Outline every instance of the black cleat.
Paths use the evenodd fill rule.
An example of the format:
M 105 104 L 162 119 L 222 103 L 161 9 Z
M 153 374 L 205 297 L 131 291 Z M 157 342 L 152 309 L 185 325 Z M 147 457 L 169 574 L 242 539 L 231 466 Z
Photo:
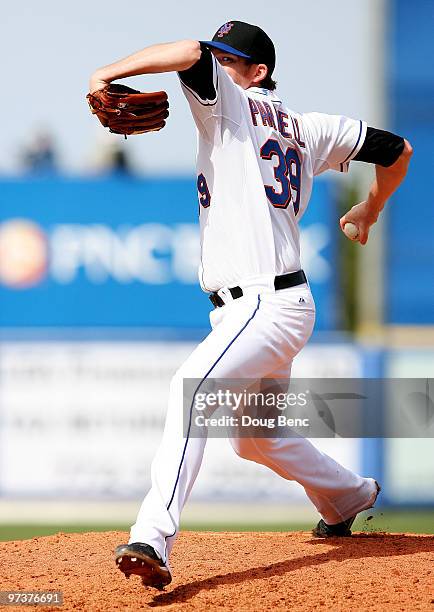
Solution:
M 351 527 L 356 517 L 356 515 L 338 524 L 330 525 L 326 524 L 324 520 L 322 519 L 318 522 L 317 526 L 312 530 L 312 534 L 316 537 L 326 538 L 329 537 L 346 537 L 351 536 Z
M 352 535 L 351 527 L 357 516 L 357 514 L 338 524 L 328 525 L 322 518 L 311 532 L 316 537 L 324 538 L 333 537 L 348 537 Z M 362 509 L 364 510 L 373 507 L 381 490 L 380 486 L 375 480 L 376 488 L 377 488 L 374 499 L 370 505 Z
M 124 573 L 127 579 L 131 574 L 140 575 L 143 586 L 150 586 L 161 590 L 171 582 L 172 578 L 169 570 L 152 546 L 144 543 L 136 542 L 135 543 L 120 545 L 115 550 L 115 559 L 118 569 Z

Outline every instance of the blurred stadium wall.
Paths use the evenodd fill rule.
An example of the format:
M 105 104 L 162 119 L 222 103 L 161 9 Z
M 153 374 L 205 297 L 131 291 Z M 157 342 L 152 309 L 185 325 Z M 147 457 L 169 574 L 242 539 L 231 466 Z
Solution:
M 0 190 L 0 500 L 138 500 L 148 488 L 150 462 L 161 435 L 170 376 L 208 330 L 209 301 L 197 286 L 198 241 L 196 188 L 193 169 L 181 175 L 168 171 L 174 163 L 163 163 L 161 150 L 151 158 L 160 160 L 160 167 L 146 177 L 123 175 L 96 178 L 63 176 L 3 177 Z M 313 339 L 294 363 L 294 377 L 431 377 L 434 370 L 434 292 L 431 267 L 434 257 L 432 195 L 433 75 L 434 43 L 427 30 L 432 4 L 421 2 L 411 8 L 402 0 L 387 3 L 366 3 L 363 9 L 335 1 L 327 9 L 341 24 L 339 44 L 329 39 L 333 56 L 328 58 L 328 81 L 336 79 L 334 87 L 321 89 L 315 99 L 315 109 L 364 116 L 370 123 L 395 130 L 410 139 L 416 151 L 408 179 L 393 200 L 367 251 L 358 260 L 359 298 L 358 336 L 346 331 L 342 259 L 359 247 L 342 242 L 337 223 L 343 183 L 339 177 L 327 177 L 317 183 L 309 209 L 301 223 L 303 263 L 310 279 L 319 314 Z M 317 444 L 347 466 L 377 476 L 384 484 L 383 503 L 396 506 L 434 504 L 434 465 L 430 439 L 365 440 L 323 439 Z M 296 505 L 306 503 L 300 487 L 288 483 L 260 467 L 236 458 L 225 441 L 211 439 L 191 502 L 204 503 L 215 501 Z M 313 3 L 317 10 L 310 28 L 310 39 L 324 40 L 324 9 Z M 341 105 L 336 101 L 348 80 L 356 82 Z M 356 191 L 366 185 L 366 175 L 356 169 Z M 289 97 L 291 78 L 281 76 L 282 93 Z M 262 23 L 261 18 L 246 11 L 239 18 Z M 357 23 L 359 36 L 349 35 L 346 23 Z M 302 44 L 303 27 L 293 35 Z M 397 407 L 384 405 L 385 414 Z M 192 150 L 194 134 L 186 141 Z M 131 138 L 123 146 L 136 146 Z M 350 38 L 354 44 L 354 58 L 351 54 Z

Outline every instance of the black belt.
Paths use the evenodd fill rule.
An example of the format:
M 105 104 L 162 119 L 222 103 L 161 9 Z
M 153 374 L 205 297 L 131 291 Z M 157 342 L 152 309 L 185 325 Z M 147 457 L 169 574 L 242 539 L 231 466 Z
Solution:
M 278 276 L 275 277 L 274 282 L 274 286 L 275 290 L 279 290 L 296 286 L 307 282 L 306 276 L 303 270 L 299 270 L 299 271 Z M 209 299 L 216 308 L 224 306 L 225 303 L 217 292 L 214 292 L 209 295 Z M 237 299 L 243 296 L 243 291 L 239 285 L 228 289 L 233 299 Z

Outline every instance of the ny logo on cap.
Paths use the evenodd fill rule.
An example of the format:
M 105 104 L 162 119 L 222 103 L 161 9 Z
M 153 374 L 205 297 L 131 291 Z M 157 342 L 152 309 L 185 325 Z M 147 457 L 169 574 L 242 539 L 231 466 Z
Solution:
M 225 35 L 228 34 L 234 25 L 233 23 L 229 22 L 225 24 L 218 30 L 217 36 L 221 38 Z

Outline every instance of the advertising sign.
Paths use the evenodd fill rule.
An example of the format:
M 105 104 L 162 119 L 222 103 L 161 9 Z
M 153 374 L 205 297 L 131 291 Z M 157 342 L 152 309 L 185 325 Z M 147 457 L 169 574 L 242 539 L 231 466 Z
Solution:
M 208 327 L 209 301 L 198 285 L 199 233 L 197 220 L 198 204 L 194 178 L 132 180 L 119 178 L 95 181 L 56 179 L 2 182 L 0 189 L 0 327 L 146 327 L 191 329 Z M 301 241 L 305 268 L 309 276 L 318 306 L 317 329 L 334 327 L 336 309 L 334 303 L 336 269 L 331 227 L 332 205 L 328 183 L 319 182 L 308 211 L 303 220 Z
M 8 497 L 104 498 L 137 498 L 142 496 L 150 486 L 150 466 L 163 432 L 170 380 L 175 371 L 193 350 L 194 345 L 187 342 L 164 343 L 160 342 L 5 342 L 0 353 L 0 496 Z M 193 492 L 193 499 L 202 500 L 228 499 L 287 500 L 306 499 L 299 485 L 292 485 L 266 468 L 241 459 L 236 455 L 228 441 L 215 438 L 208 440 L 204 464 Z M 333 353 L 334 361 L 329 360 L 328 375 L 337 377 L 358 376 L 363 367 L 363 354 L 354 347 L 334 345 L 328 347 L 309 345 L 296 360 L 296 375 L 324 376 L 324 358 Z M 348 466 L 358 470 L 360 463 L 360 442 L 352 439 L 333 439 L 316 440 L 317 446 Z

